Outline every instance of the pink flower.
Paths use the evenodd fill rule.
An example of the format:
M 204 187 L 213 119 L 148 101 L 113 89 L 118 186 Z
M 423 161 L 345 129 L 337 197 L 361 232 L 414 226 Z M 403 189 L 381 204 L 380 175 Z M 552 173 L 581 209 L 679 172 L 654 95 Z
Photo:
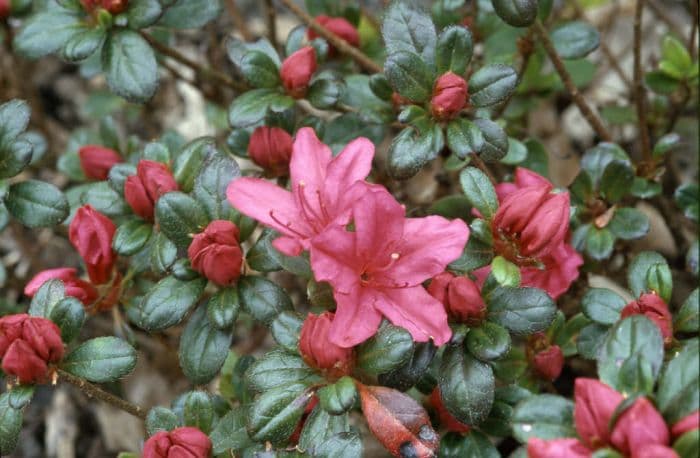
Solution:
M 655 293 L 647 293 L 642 295 L 635 301 L 631 302 L 624 307 L 621 312 L 620 319 L 635 315 L 644 315 L 657 325 L 662 335 L 665 345 L 671 344 L 673 339 L 672 316 L 665 301 Z
M 623 399 L 622 395 L 613 389 L 595 379 L 585 378 L 576 378 L 575 383 L 574 398 L 575 396 L 574 419 L 576 429 L 583 442 L 593 450 L 609 444 L 609 423 L 616 408 Z
M 367 138 L 358 138 L 347 145 L 337 156 L 333 157 L 331 150 L 319 140 L 312 128 L 302 128 L 297 132 L 290 162 L 291 192 L 262 179 L 245 177 L 232 181 L 227 190 L 227 197 L 232 206 L 244 214 L 279 232 L 283 235 L 273 241 L 273 246 L 286 255 L 295 256 L 310 247 L 310 240 L 332 224 L 348 224 L 353 202 L 368 190 L 370 185 L 363 182 L 357 183 L 369 174 L 374 153 L 374 145 Z
M 211 455 L 212 443 L 208 436 L 198 429 L 193 427 L 179 427 L 169 432 L 165 431 L 161 431 L 153 435 L 145 442 L 143 452 L 143 458 L 207 458 Z
M 527 454 L 528 458 L 587 458 L 591 457 L 592 453 L 586 446 L 577 439 L 567 438 L 549 440 L 545 440 L 538 438 L 529 438 L 527 446 Z
M 288 94 L 296 98 L 304 97 L 310 81 L 317 68 L 316 54 L 315 49 L 311 46 L 305 46 L 292 54 L 283 61 L 280 70 L 280 77 L 284 87 Z
M 347 42 L 354 47 L 358 47 L 360 44 L 360 37 L 358 31 L 349 21 L 342 17 L 331 17 L 324 15 L 320 15 L 315 17 L 316 22 Z M 307 32 L 307 36 L 310 41 L 320 36 L 313 28 L 309 28 Z M 333 57 L 337 52 L 334 46 L 329 44 L 329 49 L 328 53 L 329 57 Z
M 76 298 L 81 301 L 84 305 L 89 305 L 97 299 L 98 293 L 95 287 L 90 283 L 81 279 L 77 275 L 77 270 L 74 268 L 57 268 L 53 269 L 48 269 L 38 273 L 27 283 L 23 293 L 29 297 L 33 297 L 42 285 L 49 280 L 57 279 L 62 281 L 65 289 L 65 294 Z
M 311 366 L 325 371 L 330 375 L 334 377 L 340 377 L 349 373 L 352 362 L 352 349 L 338 346 L 329 339 L 329 332 L 334 318 L 334 314 L 330 312 L 325 312 L 320 315 L 316 315 L 309 313 L 302 326 L 299 339 L 299 349 L 304 360 Z
M 579 268 L 583 263 L 583 257 L 567 243 L 562 243 L 550 253 L 541 259 L 542 267 L 521 267 L 521 285 L 535 287 L 545 290 L 555 300 L 568 290 L 570 286 L 579 276 Z
M 677 422 L 672 426 L 671 433 L 674 438 L 678 437 L 689 431 L 691 431 L 700 428 L 700 410 L 697 410 L 683 418 Z
M 466 106 L 468 98 L 467 82 L 461 77 L 452 72 L 447 72 L 439 77 L 436 81 L 433 90 L 431 102 L 431 110 L 434 116 L 439 119 L 449 119 L 455 116 Z
M 332 285 L 337 306 L 335 318 L 331 327 L 331 341 L 343 347 L 351 347 L 364 341 L 375 333 L 383 316 L 396 325 L 406 328 L 416 341 L 424 342 L 432 338 L 437 346 L 446 343 L 451 336 L 446 313 L 442 304 L 426 292 L 421 283 L 443 271 L 446 265 L 460 256 L 469 236 L 469 229 L 462 220 L 449 221 L 439 216 L 420 218 L 405 218 L 405 210 L 385 189 L 367 193 L 353 205 L 354 230 L 349 231 L 338 225 L 331 226 L 312 240 L 311 263 L 317 281 L 326 281 Z
M 624 411 L 617 421 L 610 436 L 612 444 L 622 453 L 637 456 L 646 448 L 652 445 L 667 445 L 670 439 L 668 429 L 663 418 L 647 398 L 642 397 L 637 399 L 628 409 Z
M 675 450 L 665 445 L 653 444 L 639 449 L 631 455 L 631 458 L 679 458 L 679 457 Z

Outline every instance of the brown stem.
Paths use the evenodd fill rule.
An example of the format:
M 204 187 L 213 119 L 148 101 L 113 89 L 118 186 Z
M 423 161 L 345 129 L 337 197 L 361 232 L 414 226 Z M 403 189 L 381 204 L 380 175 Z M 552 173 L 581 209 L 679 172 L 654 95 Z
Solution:
M 63 380 L 75 386 L 85 393 L 89 397 L 93 397 L 107 403 L 143 420 L 148 416 L 146 410 L 141 407 L 124 400 L 83 379 L 75 376 L 61 369 L 58 369 L 59 380 Z
M 189 67 L 198 73 L 210 79 L 218 82 L 237 91 L 244 91 L 248 88 L 244 83 L 234 80 L 219 71 L 203 66 L 189 58 L 175 49 L 169 47 L 163 44 L 143 31 L 139 33 L 146 39 L 150 45 L 162 54 L 171 58 Z
M 498 184 L 494 176 L 490 170 L 485 162 L 476 154 L 471 154 L 471 160 L 477 168 L 481 170 L 485 174 L 486 174 L 489 179 L 494 186 Z
M 690 0 L 691 7 L 692 11 L 692 24 L 690 34 L 689 34 L 687 47 L 691 58 L 695 56 L 696 46 L 696 37 L 698 30 L 699 12 L 700 8 L 696 0 Z
M 241 35 L 245 41 L 251 41 L 254 37 L 247 25 L 246 22 L 236 4 L 235 0 L 227 0 L 225 4 L 228 12 L 232 20 L 234 25 Z
M 643 77 L 641 57 L 641 29 L 644 0 L 637 0 L 634 21 L 634 65 L 635 101 L 637 112 L 639 133 L 640 133 L 643 158 L 648 162 L 652 160 L 651 149 L 646 112 L 646 94 L 643 82 Z
M 384 70 L 369 57 L 326 28 L 317 23 L 312 16 L 311 16 L 291 0 L 279 0 L 283 5 L 301 19 L 310 27 L 315 30 L 318 34 L 324 38 L 341 53 L 350 57 L 358 63 L 363 68 L 371 73 L 380 73 Z
M 277 33 L 276 14 L 274 5 L 272 0 L 265 0 L 265 6 L 267 22 L 267 26 L 268 36 L 273 48 L 277 49 L 278 43 L 277 37 Z
M 604 126 L 601 119 L 596 115 L 576 87 L 571 78 L 548 35 L 547 31 L 538 19 L 534 25 L 537 34 L 541 40 L 547 54 L 552 62 L 564 85 L 584 117 L 599 137 L 604 141 L 608 142 L 612 141 L 612 136 Z

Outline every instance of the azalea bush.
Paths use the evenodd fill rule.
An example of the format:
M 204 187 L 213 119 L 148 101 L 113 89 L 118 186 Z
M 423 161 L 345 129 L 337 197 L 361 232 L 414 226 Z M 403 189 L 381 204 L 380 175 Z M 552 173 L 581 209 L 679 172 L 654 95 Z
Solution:
M 668 13 L 654 1 L 626 1 L 625 25 L 614 29 L 618 1 L 480 0 L 393 1 L 381 8 L 349 1 L 262 1 L 251 10 L 241 2 L 217 0 L 0 0 L 3 44 L 0 113 L 0 226 L 10 243 L 0 278 L 5 286 L 0 305 L 0 455 L 33 456 L 22 427 L 33 406 L 68 385 L 92 406 L 103 403 L 136 417 L 141 435 L 129 445 L 105 452 L 122 457 L 340 457 L 697 458 L 700 439 L 697 131 L 698 113 L 697 2 L 677 0 Z M 166 403 L 148 405 L 129 395 L 123 387 L 152 365 L 165 386 L 142 388 L 175 393 Z M 70 83 L 70 100 L 62 100 L 52 81 L 35 84 L 34 75 L 57 66 Z M 197 110 L 205 123 L 177 130 L 178 120 Z M 80 104 L 80 119 L 61 122 L 62 105 Z M 197 101 L 177 112 L 177 95 Z M 629 43 L 626 62 L 612 48 Z

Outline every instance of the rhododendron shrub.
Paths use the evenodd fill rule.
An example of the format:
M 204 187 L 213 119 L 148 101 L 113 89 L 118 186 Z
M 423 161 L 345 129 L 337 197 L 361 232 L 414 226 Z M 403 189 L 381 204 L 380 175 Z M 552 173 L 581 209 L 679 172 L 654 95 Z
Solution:
M 167 0 L 0 0 L 0 287 L 0 456 L 50 456 L 56 453 L 56 418 L 65 418 L 78 456 L 117 456 L 121 458 L 328 457 L 696 458 L 700 452 L 697 134 L 698 73 L 697 2 L 617 1 L 478 0 L 414 2 Z M 131 423 L 101 404 L 139 419 Z

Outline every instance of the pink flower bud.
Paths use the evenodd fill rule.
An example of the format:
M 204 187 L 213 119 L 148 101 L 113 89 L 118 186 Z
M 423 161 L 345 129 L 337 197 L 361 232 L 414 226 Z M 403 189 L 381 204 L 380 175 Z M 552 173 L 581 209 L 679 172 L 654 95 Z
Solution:
M 679 456 L 675 450 L 665 445 L 655 444 L 654 445 L 650 445 L 640 449 L 632 455 L 632 458 L 679 458 Z
M 21 383 L 33 383 L 42 382 L 48 379 L 48 364 L 57 362 L 63 357 L 64 348 L 59 329 L 54 323 L 47 319 L 40 317 L 32 317 L 27 314 L 16 314 L 0 318 L 0 360 L 2 360 L 2 370 L 9 375 L 16 376 Z
M 255 129 L 251 136 L 248 148 L 248 153 L 252 161 L 267 171 L 272 176 L 283 176 L 288 174 L 292 150 L 293 139 L 291 135 L 283 129 L 276 127 L 261 126 Z
M 609 444 L 609 423 L 616 408 L 623 399 L 622 395 L 613 389 L 595 379 L 585 378 L 577 378 L 575 382 L 574 397 L 575 397 L 574 420 L 579 437 L 592 450 Z
M 98 285 L 108 282 L 111 278 L 116 260 L 116 255 L 112 248 L 112 240 L 116 231 L 114 223 L 107 217 L 97 211 L 88 204 L 78 209 L 69 227 L 69 239 L 81 256 L 86 265 L 88 275 L 92 283 Z
M 35 275 L 26 285 L 24 290 L 24 294 L 29 297 L 33 297 L 39 289 L 45 282 L 55 279 L 62 281 L 65 289 L 65 295 L 74 297 L 81 301 L 84 305 L 89 305 L 97 299 L 98 293 L 96 289 L 92 284 L 81 279 L 77 275 L 77 270 L 74 268 L 57 268 L 42 271 Z
M 559 377 L 563 368 L 564 362 L 564 356 L 560 347 L 556 345 L 552 345 L 546 349 L 535 354 L 533 361 L 533 365 L 536 372 L 545 379 L 553 381 Z
M 697 410 L 690 414 L 689 414 L 674 424 L 671 429 L 671 433 L 674 438 L 678 437 L 682 435 L 687 432 L 695 430 L 700 428 L 700 410 Z
M 280 71 L 280 77 L 286 91 L 292 96 L 296 98 L 304 97 L 310 81 L 317 68 L 316 53 L 314 48 L 310 46 L 305 46 L 292 54 L 283 61 Z
M 211 441 L 208 436 L 198 429 L 193 427 L 179 427 L 169 432 L 161 431 L 153 435 L 145 442 L 142 457 L 145 458 L 209 458 L 211 453 L 212 445 Z
M 352 348 L 344 348 L 332 343 L 329 337 L 329 332 L 334 315 L 332 312 L 325 312 L 319 315 L 309 314 L 303 324 L 300 335 L 299 342 L 299 349 L 304 360 L 311 366 L 326 371 L 331 377 L 340 377 L 349 373 L 352 363 Z
M 124 195 L 125 199 L 135 213 L 147 221 L 153 221 L 155 204 L 162 195 L 172 191 L 176 191 L 178 186 L 172 174 L 166 165 L 158 162 L 147 160 L 141 160 L 137 166 L 137 174 L 128 177 L 125 182 L 124 189 Z
M 3 19 L 9 17 L 11 10 L 11 4 L 10 0 L 0 0 L 0 19 Z
M 527 458 L 590 458 L 592 453 L 585 445 L 578 440 L 573 438 L 546 440 L 538 438 L 529 438 L 527 445 Z
M 466 106 L 468 98 L 468 86 L 466 81 L 461 77 L 452 72 L 447 72 L 439 77 L 435 82 L 431 102 L 431 109 L 433 116 L 439 119 L 448 119 L 455 116 Z
M 88 178 L 95 180 L 107 180 L 110 169 L 116 164 L 123 162 L 122 157 L 115 151 L 109 148 L 97 145 L 85 145 L 79 149 L 78 153 L 82 170 Z
M 358 47 L 360 44 L 360 37 L 356 28 L 348 21 L 342 17 L 331 17 L 324 15 L 315 16 L 315 22 L 324 27 L 354 47 Z M 309 27 L 307 33 L 308 40 L 312 40 L 319 37 L 318 33 L 313 28 Z M 329 48 L 328 53 L 329 57 L 333 57 L 338 52 L 329 42 Z
M 465 433 L 470 431 L 470 426 L 462 423 L 453 416 L 447 409 L 442 401 L 440 391 L 438 387 L 435 387 L 429 398 L 429 402 L 433 407 L 438 417 L 441 426 L 442 426 L 450 432 Z
M 449 315 L 457 321 L 461 323 L 465 323 L 471 326 L 477 326 L 484 320 L 486 313 L 486 305 L 481 296 L 479 286 L 467 277 L 459 276 L 455 276 L 448 272 L 443 272 L 432 279 L 430 284 L 427 289 L 428 293 L 443 304 Z
M 621 312 L 621 319 L 634 315 L 644 315 L 657 325 L 662 335 L 665 344 L 670 345 L 673 339 L 672 316 L 667 305 L 657 294 L 651 293 L 647 293 L 642 295 L 635 301 L 631 302 L 624 307 Z
M 197 271 L 216 284 L 223 286 L 235 283 L 239 278 L 243 259 L 243 255 L 239 243 L 239 230 L 235 224 L 226 220 L 215 220 L 210 223 L 203 232 L 196 235 L 193 239 L 188 249 L 188 254 L 193 269 Z
M 128 5 L 128 0 L 102 0 L 101 3 L 102 7 L 114 15 L 119 14 L 123 12 L 127 9 Z
M 654 445 L 666 445 L 669 441 L 669 432 L 663 418 L 648 399 L 642 397 L 637 399 L 628 409 L 624 411 L 617 421 L 610 436 L 612 444 L 620 451 L 626 455 L 631 454 L 635 456 L 645 448 Z
M 442 272 L 433 278 L 427 288 L 427 292 L 433 297 L 444 304 L 446 304 L 448 299 L 448 290 L 450 283 L 455 277 L 454 275 L 448 272 Z

